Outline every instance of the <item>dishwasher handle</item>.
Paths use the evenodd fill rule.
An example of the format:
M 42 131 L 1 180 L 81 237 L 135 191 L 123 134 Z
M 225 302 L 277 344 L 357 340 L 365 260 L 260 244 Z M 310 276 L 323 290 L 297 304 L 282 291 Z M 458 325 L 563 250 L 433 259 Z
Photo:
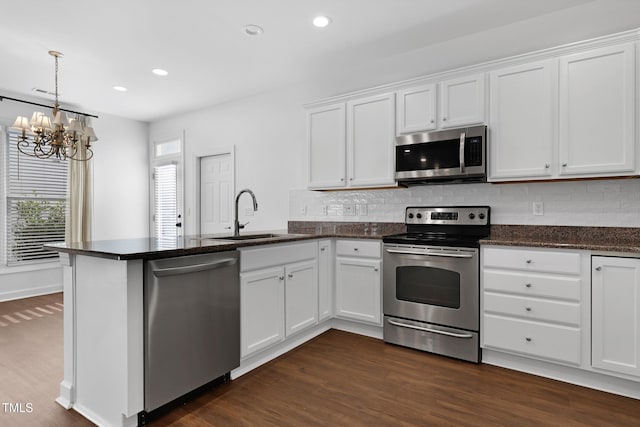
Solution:
M 174 275 L 178 275 L 211 270 L 225 267 L 233 265 L 237 263 L 237 258 L 224 258 L 226 259 L 217 260 L 213 262 L 177 267 L 164 268 L 154 269 L 153 272 L 154 276 L 158 277 L 162 277 Z

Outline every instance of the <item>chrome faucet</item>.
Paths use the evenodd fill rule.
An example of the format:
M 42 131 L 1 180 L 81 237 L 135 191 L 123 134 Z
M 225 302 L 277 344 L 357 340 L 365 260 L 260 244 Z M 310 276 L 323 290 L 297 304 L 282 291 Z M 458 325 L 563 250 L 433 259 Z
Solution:
M 249 189 L 242 189 L 237 195 L 235 201 L 235 207 L 234 230 L 234 236 L 239 236 L 240 229 L 243 229 L 248 222 L 244 224 L 240 224 L 238 220 L 238 208 L 239 200 L 240 196 L 244 193 L 248 193 L 252 197 L 253 207 L 254 212 L 258 210 L 258 206 L 256 198 L 254 193 Z

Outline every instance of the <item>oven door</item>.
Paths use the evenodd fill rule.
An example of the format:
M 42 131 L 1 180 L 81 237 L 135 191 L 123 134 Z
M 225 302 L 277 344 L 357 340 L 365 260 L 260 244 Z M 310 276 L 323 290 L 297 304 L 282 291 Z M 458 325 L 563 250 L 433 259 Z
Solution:
M 385 244 L 383 259 L 383 305 L 384 315 L 473 331 L 479 331 L 479 259 L 478 248 L 431 247 L 394 244 Z

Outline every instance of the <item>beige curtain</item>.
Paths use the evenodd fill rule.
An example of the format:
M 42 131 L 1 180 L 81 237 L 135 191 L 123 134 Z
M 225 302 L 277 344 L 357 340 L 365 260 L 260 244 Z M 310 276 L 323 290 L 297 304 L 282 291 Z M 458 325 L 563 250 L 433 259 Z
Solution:
M 76 243 L 91 240 L 92 206 L 93 204 L 92 197 L 93 193 L 92 174 L 92 159 L 87 161 L 80 161 L 68 160 L 68 197 L 69 203 L 66 220 L 65 239 L 66 243 Z M 81 155 L 86 157 L 86 149 L 83 148 Z M 89 123 L 83 123 L 83 125 L 92 125 Z

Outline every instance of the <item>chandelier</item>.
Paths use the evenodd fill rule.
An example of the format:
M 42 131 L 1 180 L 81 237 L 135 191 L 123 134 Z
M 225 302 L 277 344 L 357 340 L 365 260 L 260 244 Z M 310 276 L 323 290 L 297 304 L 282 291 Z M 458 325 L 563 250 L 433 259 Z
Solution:
M 22 132 L 18 139 L 17 148 L 22 153 L 29 156 L 43 159 L 53 157 L 63 160 L 69 159 L 79 161 L 88 161 L 94 156 L 91 147 L 91 143 L 98 140 L 94 130 L 88 121 L 88 117 L 96 117 L 91 115 L 61 109 L 58 100 L 58 60 L 62 53 L 55 51 L 47 52 L 55 58 L 55 102 L 53 106 L 53 120 L 47 115 L 38 111 L 34 112 L 30 120 L 24 116 L 18 116 L 12 127 Z M 69 111 L 75 114 L 74 118 L 69 119 L 64 111 Z M 12 100 L 48 107 L 44 105 L 13 99 Z

